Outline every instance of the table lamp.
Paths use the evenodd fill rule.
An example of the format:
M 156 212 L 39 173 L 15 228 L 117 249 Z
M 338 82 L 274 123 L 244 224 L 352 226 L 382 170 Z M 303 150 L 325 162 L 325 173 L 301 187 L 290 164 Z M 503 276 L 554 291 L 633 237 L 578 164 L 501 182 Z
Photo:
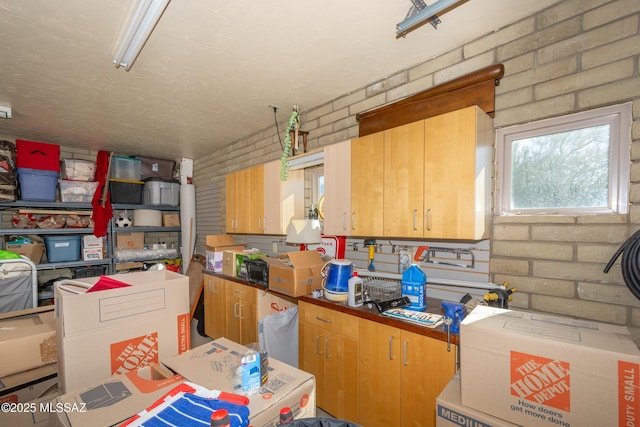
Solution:
M 301 219 L 291 219 L 287 229 L 286 243 L 300 244 L 300 250 L 307 250 L 307 244 L 321 243 L 322 241 L 321 229 L 319 220 Z

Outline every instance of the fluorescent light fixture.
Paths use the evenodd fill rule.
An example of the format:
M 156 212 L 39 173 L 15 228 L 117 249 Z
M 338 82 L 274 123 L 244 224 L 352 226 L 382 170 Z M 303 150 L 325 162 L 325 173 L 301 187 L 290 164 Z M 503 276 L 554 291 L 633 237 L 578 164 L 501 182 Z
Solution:
M 12 117 L 12 111 L 11 107 L 0 106 L 0 118 L 9 119 L 13 118 Z
M 122 67 L 128 72 L 139 54 L 168 4 L 170 0 L 138 0 L 135 12 L 123 38 L 118 47 L 113 62 L 116 68 Z
M 324 163 L 324 151 L 320 151 L 318 152 L 302 155 L 291 157 L 288 160 L 288 170 L 296 170 L 303 169 L 309 167 L 320 165 Z
M 397 26 L 396 38 L 403 37 L 408 33 L 426 23 L 437 14 L 456 5 L 462 1 L 460 0 L 439 0 L 431 5 L 408 17 L 400 23 Z

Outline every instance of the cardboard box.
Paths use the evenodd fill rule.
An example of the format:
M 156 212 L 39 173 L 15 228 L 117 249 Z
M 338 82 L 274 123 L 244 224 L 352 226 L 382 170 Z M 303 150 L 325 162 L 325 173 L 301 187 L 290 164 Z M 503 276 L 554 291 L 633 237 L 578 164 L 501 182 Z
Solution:
M 233 236 L 227 235 L 206 235 L 206 269 L 219 273 L 223 272 L 223 253 L 225 250 L 240 251 L 244 249 L 244 245 L 238 245 L 234 243 Z
M 44 246 L 42 243 L 24 244 L 16 244 L 6 243 L 6 250 L 25 256 L 30 259 L 33 263 L 37 264 L 40 263 L 42 256 L 44 252 Z
M 189 277 L 166 270 L 120 274 L 108 277 L 132 285 L 128 287 L 85 293 L 86 289 L 72 284 L 77 283 L 87 286 L 95 284 L 101 277 L 57 281 L 54 286 L 56 309 L 56 324 L 60 390 L 62 394 L 90 385 L 114 374 L 127 372 L 184 352 L 190 348 L 190 322 Z
M 311 294 L 313 289 L 322 289 L 322 277 L 321 272 L 324 265 L 324 262 L 317 251 L 297 251 L 287 253 L 284 258 L 264 258 L 269 264 L 269 289 L 276 291 L 283 294 L 295 297 Z M 285 262 L 288 258 L 291 264 Z
M 93 235 L 83 235 L 82 247 L 86 249 L 92 248 L 97 249 L 102 249 L 103 247 L 103 238 L 101 237 L 97 237 Z
M 457 373 L 437 398 L 436 417 L 436 427 L 458 427 L 462 426 L 495 427 L 518 427 L 517 425 L 470 408 L 463 406 L 461 402 L 460 379 L 459 373 Z
M 180 219 L 179 214 L 175 213 L 169 213 L 167 214 L 163 214 L 162 216 L 162 220 L 163 226 L 168 227 L 179 227 L 180 225 Z
M 57 369 L 56 362 L 43 366 L 0 378 L 0 403 L 9 402 L 13 403 L 28 402 L 50 395 L 53 399 L 57 394 Z
M 0 315 L 0 377 L 18 373 L 52 363 L 56 361 L 56 326 L 53 306 L 46 306 L 33 309 L 11 312 Z
M 626 327 L 527 312 L 522 312 L 479 306 L 464 319 L 461 325 L 460 339 L 462 404 L 520 425 L 533 426 L 640 426 L 640 351 L 630 336 Z
M 315 417 L 315 379 L 313 375 L 285 364 L 273 358 L 269 358 L 269 372 L 268 381 L 261 391 L 248 394 L 251 424 L 254 427 L 271 427 L 278 424 L 280 409 L 286 406 L 290 407 L 295 418 L 310 418 Z M 221 338 L 195 348 L 183 355 L 163 360 L 163 364 L 190 381 L 209 389 L 243 394 L 239 382 L 234 381 L 233 371 L 239 359 L 250 349 L 225 338 Z
M 102 260 L 104 256 L 103 251 L 102 249 L 90 248 L 84 248 L 82 251 L 82 257 L 83 261 L 89 261 Z
M 51 403 L 57 407 L 82 408 L 82 410 L 55 411 L 51 414 L 49 426 L 89 426 L 94 425 L 109 426 L 118 424 L 130 418 L 153 403 L 174 387 L 185 381 L 182 376 L 172 374 L 156 365 L 151 365 L 120 375 L 115 375 L 93 384 L 58 397 Z
M 116 247 L 119 249 L 144 249 L 144 240 L 145 232 L 118 232 L 116 235 Z

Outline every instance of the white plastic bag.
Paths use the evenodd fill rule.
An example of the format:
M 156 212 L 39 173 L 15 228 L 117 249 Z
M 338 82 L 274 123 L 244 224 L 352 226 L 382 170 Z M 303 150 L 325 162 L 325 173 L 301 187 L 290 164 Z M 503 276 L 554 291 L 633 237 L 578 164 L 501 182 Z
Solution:
M 269 356 L 294 367 L 298 368 L 298 310 L 297 306 L 293 306 L 280 311 L 278 311 L 264 317 L 259 323 L 259 336 L 260 346 L 266 350 Z

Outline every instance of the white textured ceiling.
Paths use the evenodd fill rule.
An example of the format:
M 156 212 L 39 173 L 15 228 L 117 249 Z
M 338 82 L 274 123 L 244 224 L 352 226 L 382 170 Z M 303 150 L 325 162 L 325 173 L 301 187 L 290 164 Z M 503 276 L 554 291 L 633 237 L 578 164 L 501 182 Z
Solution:
M 411 4 L 410 0 L 283 0 L 261 1 L 206 0 L 172 0 L 130 72 L 115 68 L 112 62 L 115 46 L 134 8 L 135 0 L 0 0 L 0 105 L 13 107 L 13 119 L 0 121 L 0 138 L 17 138 L 114 151 L 119 154 L 139 154 L 165 158 L 198 157 L 210 154 L 217 148 L 275 124 L 270 104 L 279 105 L 279 121 L 286 121 L 293 104 L 299 104 L 302 110 L 324 103 L 516 21 L 559 0 L 470 0 L 441 16 L 442 22 L 436 30 L 428 24 L 408 34 L 406 38 L 395 39 L 395 25 L 403 20 Z

